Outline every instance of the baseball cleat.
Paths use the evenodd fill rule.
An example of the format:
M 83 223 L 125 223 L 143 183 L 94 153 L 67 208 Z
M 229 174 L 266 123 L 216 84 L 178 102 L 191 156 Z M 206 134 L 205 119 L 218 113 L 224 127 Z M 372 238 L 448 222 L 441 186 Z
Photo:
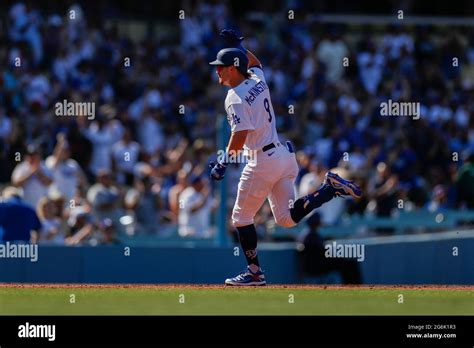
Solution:
M 236 286 L 262 286 L 266 285 L 264 273 L 260 270 L 256 273 L 252 273 L 248 267 L 242 272 L 234 278 L 230 278 L 225 280 L 225 285 Z
M 335 189 L 337 196 L 345 196 L 349 195 L 355 198 L 361 198 L 361 189 L 356 184 L 351 181 L 346 180 L 342 178 L 338 175 L 329 171 L 326 174 L 326 181 L 329 185 Z

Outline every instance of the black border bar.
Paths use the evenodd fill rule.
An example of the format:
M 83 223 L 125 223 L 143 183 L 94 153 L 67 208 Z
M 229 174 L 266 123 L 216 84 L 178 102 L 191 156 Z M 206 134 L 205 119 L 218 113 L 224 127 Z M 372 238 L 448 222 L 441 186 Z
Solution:
M 436 346 L 440 345 L 472 347 L 474 342 L 474 321 L 472 316 L 444 316 L 440 317 L 430 316 L 29 316 L 0 316 L 0 347 L 5 348 L 16 346 L 49 346 L 70 344 L 89 345 L 99 344 L 106 345 L 128 344 L 134 346 L 150 344 L 155 345 L 168 344 L 217 344 L 223 346 L 229 344 L 246 344 L 252 341 L 258 344 L 286 344 L 291 345 L 304 343 L 313 344 L 350 344 L 386 344 L 422 346 Z M 19 326 L 26 323 L 38 325 L 55 324 L 55 341 L 49 341 L 45 338 L 18 338 Z M 456 338 L 407 338 L 407 333 L 423 333 L 456 334 Z M 410 329 L 408 325 L 430 327 L 431 331 Z

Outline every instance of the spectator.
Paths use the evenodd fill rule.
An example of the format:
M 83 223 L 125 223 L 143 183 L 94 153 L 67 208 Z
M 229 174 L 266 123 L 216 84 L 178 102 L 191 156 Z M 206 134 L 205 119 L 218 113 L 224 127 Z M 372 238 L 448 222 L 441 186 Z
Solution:
M 341 38 L 337 29 L 331 27 L 328 37 L 322 40 L 317 47 L 316 54 L 318 58 L 327 68 L 327 77 L 328 81 L 332 82 L 336 82 L 341 79 L 345 69 L 343 63 L 343 59 L 349 57 L 349 50 L 345 42 Z
M 371 183 L 369 190 L 370 194 L 374 197 L 376 215 L 386 217 L 391 215 L 393 209 L 396 208 L 396 192 L 398 181 L 398 177 L 394 174 L 391 171 L 385 163 L 381 162 L 376 166 L 376 175 Z
M 44 108 L 47 106 L 50 99 L 52 95 L 52 87 L 50 82 L 48 78 L 44 72 L 39 68 L 35 67 L 31 69 L 31 72 L 25 81 L 26 86 L 24 86 L 24 94 L 26 102 L 32 107 L 38 107 Z
M 179 227 L 179 235 L 183 237 L 209 237 L 211 233 L 210 226 L 210 215 L 212 208 L 211 203 L 209 200 L 209 187 L 207 182 L 200 176 L 194 176 L 190 178 L 190 186 L 185 189 L 179 196 L 180 208 L 178 219 Z
M 7 157 L 8 155 L 8 150 L 12 133 L 12 124 L 11 119 L 6 116 L 4 110 L 0 105 L 0 182 L 8 180 L 10 175 L 9 171 L 10 167 L 9 162 Z
M 117 237 L 116 228 L 115 230 L 114 223 L 109 219 L 104 219 L 99 225 L 99 234 L 100 232 L 99 243 L 102 245 L 115 245 L 120 244 L 120 241 Z
M 173 215 L 173 221 L 177 221 L 179 214 L 180 207 L 179 198 L 180 194 L 185 190 L 187 186 L 188 174 L 183 168 L 177 174 L 176 180 L 176 184 L 171 187 L 169 191 L 168 198 L 169 202 L 170 210 Z
M 48 245 L 65 245 L 65 237 L 63 229 L 63 226 L 61 226 L 61 220 L 56 216 L 55 211 L 56 207 L 52 201 L 46 197 L 42 197 L 38 204 L 37 214 L 40 219 L 42 226 L 41 232 L 39 238 L 39 244 Z
M 144 151 L 151 155 L 155 153 L 158 150 L 162 149 L 164 144 L 163 130 L 162 130 L 160 113 L 154 108 L 150 108 L 144 112 L 140 123 L 138 127 L 139 138 L 141 143 L 143 144 Z
M 158 228 L 160 225 L 160 211 L 164 208 L 160 196 L 161 186 L 159 182 L 155 182 L 151 175 L 151 168 L 148 166 L 144 166 L 139 172 L 133 188 L 127 191 L 125 198 L 125 207 L 132 212 L 136 220 L 138 226 L 138 230 L 143 233 L 155 233 L 159 232 Z
M 140 151 L 140 146 L 137 142 L 133 141 L 130 130 L 126 129 L 125 128 L 122 140 L 113 145 L 112 152 L 112 156 L 113 170 L 117 177 L 117 182 L 123 185 L 130 186 L 133 184 L 134 176 L 133 172 L 136 164 L 137 164 Z
M 97 183 L 91 186 L 87 193 L 87 199 L 92 206 L 92 210 L 97 220 L 102 220 L 109 217 L 114 223 L 119 223 L 119 219 L 121 215 L 120 206 L 120 194 L 118 189 L 113 182 L 112 174 L 106 170 L 99 170 L 97 177 Z
M 474 152 L 467 152 L 465 155 L 464 164 L 459 170 L 456 177 L 456 185 L 459 193 L 458 198 L 458 203 L 461 207 L 465 207 L 469 209 L 474 209 Z
M 10 23 L 8 27 L 11 40 L 14 42 L 27 42 L 33 54 L 34 63 L 38 65 L 41 61 L 43 53 L 42 40 L 39 29 L 40 20 L 39 15 L 35 10 L 28 5 L 21 3 L 16 3 L 11 7 L 9 15 Z
M 95 226 L 94 219 L 90 213 L 88 208 L 83 206 L 79 206 L 72 210 L 67 222 L 68 223 L 69 231 L 68 236 L 65 241 L 66 245 L 84 245 L 89 242 L 93 235 Z
M 105 116 L 99 115 L 96 122 L 92 123 L 89 128 L 83 128 L 83 134 L 93 143 L 93 152 L 91 162 L 89 166 L 90 171 L 95 177 L 103 170 L 108 171 L 112 170 L 111 160 L 112 156 L 112 147 L 121 137 L 123 132 L 123 128 L 119 121 L 115 120 L 106 120 Z
M 11 119 L 5 114 L 5 110 L 0 106 L 0 142 L 4 144 L 6 143 L 11 133 L 12 129 Z
M 47 195 L 49 186 L 52 182 L 52 174 L 41 159 L 40 149 L 33 145 L 27 147 L 26 159 L 16 166 L 12 174 L 12 182 L 14 185 L 23 189 L 25 202 L 30 204 L 34 209 L 37 205 L 37 204 L 41 198 Z
M 302 234 L 299 250 L 300 263 L 303 276 L 319 276 L 326 275 L 332 272 L 337 272 L 340 276 L 343 284 L 360 284 L 362 279 L 357 261 L 343 258 L 326 258 L 325 241 L 320 235 L 318 231 L 321 224 L 321 218 L 317 211 L 311 215 L 307 220 L 308 229 Z
M 58 141 L 56 146 L 52 155 L 47 158 L 45 164 L 52 174 L 53 181 L 49 191 L 55 190 L 61 193 L 66 202 L 69 204 L 79 186 L 86 186 L 87 180 L 78 163 L 74 159 L 70 158 L 70 147 L 64 135 L 60 134 L 58 137 Z
M 432 212 L 436 212 L 448 209 L 448 199 L 447 192 L 446 188 L 442 185 L 437 185 L 434 189 L 432 198 L 431 199 L 427 206 L 428 211 Z
M 372 96 L 376 93 L 380 82 L 382 78 L 383 71 L 385 64 L 385 58 L 383 54 L 376 51 L 376 45 L 372 41 L 368 40 L 365 43 L 365 47 L 363 47 L 357 57 L 357 61 L 359 68 L 360 77 L 363 85 L 367 92 L 369 92 Z
M 392 25 L 389 31 L 383 38 L 381 44 L 381 51 L 388 56 L 389 59 L 399 59 L 404 49 L 409 53 L 413 52 L 414 48 L 414 45 L 412 37 L 402 30 L 402 25 Z
M 42 225 L 36 213 L 32 207 L 24 202 L 22 198 L 23 195 L 20 189 L 13 187 L 8 187 L 3 190 L 2 196 L 4 200 L 0 202 L 0 232 L 2 242 L 21 243 L 36 243 L 38 239 L 38 235 L 41 231 Z

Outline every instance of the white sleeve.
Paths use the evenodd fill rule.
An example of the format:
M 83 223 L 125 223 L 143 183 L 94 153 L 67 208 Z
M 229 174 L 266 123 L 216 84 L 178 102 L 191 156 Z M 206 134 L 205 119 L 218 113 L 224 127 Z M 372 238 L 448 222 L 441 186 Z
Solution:
M 46 167 L 51 170 L 52 168 L 53 170 L 53 164 L 55 161 L 55 157 L 52 155 L 51 155 L 46 158 L 45 162 L 44 162 Z
M 260 66 L 255 66 L 253 67 L 252 67 L 248 70 L 251 75 L 255 75 L 257 78 L 265 82 L 267 82 L 266 81 L 263 70 Z
M 12 181 L 14 182 L 20 180 L 26 176 L 29 175 L 30 171 L 30 167 L 23 162 L 23 163 L 18 164 L 14 169 L 12 173 Z
M 234 132 L 245 130 L 253 130 L 255 129 L 250 119 L 250 116 L 241 102 L 237 104 L 232 104 L 228 106 L 227 110 L 227 118 L 229 123 L 231 127 L 231 131 Z

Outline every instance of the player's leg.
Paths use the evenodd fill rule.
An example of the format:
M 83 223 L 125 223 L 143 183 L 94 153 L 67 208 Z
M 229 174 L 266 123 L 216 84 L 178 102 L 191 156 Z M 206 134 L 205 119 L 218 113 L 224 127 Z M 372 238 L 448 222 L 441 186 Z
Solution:
M 318 190 L 308 195 L 302 197 L 295 201 L 294 205 L 290 210 L 291 217 L 295 223 L 299 222 L 312 211 L 337 196 L 351 196 L 355 198 L 359 198 L 361 194 L 361 190 L 356 184 L 351 181 L 346 180 L 334 173 L 330 171 L 326 173 L 326 178 Z
M 290 211 L 295 202 L 295 181 L 296 175 L 291 175 L 281 179 L 274 185 L 270 194 L 268 198 L 273 215 L 276 223 L 280 226 L 289 228 L 295 226 L 296 224 L 291 215 Z
M 301 220 L 315 209 L 318 208 L 325 203 L 331 200 L 336 194 L 334 188 L 325 182 L 324 182 L 319 189 L 312 193 L 305 196 L 301 197 L 295 201 L 293 205 L 289 211 L 291 217 L 295 224 L 299 223 Z
M 326 175 L 326 179 L 319 189 L 312 193 L 300 198 L 295 201 L 294 182 L 298 171 L 298 167 L 293 154 L 293 161 L 289 160 L 285 171 L 286 175 L 281 179 L 275 183 L 269 196 L 270 205 L 277 224 L 284 227 L 291 227 L 298 223 L 311 212 L 336 196 L 349 195 L 356 197 L 360 196 L 360 190 L 355 184 L 340 177 L 336 173 L 328 172 Z
M 233 278 L 226 279 L 225 283 L 228 285 L 265 285 L 265 278 L 263 273 L 260 268 L 257 249 L 257 233 L 253 222 L 255 214 L 261 207 L 268 195 L 271 187 L 271 183 L 251 169 L 246 166 L 239 181 L 237 197 L 232 214 L 232 221 L 238 232 L 239 240 L 247 262 L 248 266 L 246 270 L 237 276 Z
M 275 183 L 268 198 L 276 223 L 283 227 L 293 227 L 304 217 L 312 211 L 334 197 L 335 193 L 334 189 L 328 184 L 324 184 L 315 192 L 309 195 L 300 198 L 295 201 L 295 180 L 299 170 L 294 153 L 288 153 L 288 159 L 284 163 L 285 167 L 283 171 L 284 176 Z

